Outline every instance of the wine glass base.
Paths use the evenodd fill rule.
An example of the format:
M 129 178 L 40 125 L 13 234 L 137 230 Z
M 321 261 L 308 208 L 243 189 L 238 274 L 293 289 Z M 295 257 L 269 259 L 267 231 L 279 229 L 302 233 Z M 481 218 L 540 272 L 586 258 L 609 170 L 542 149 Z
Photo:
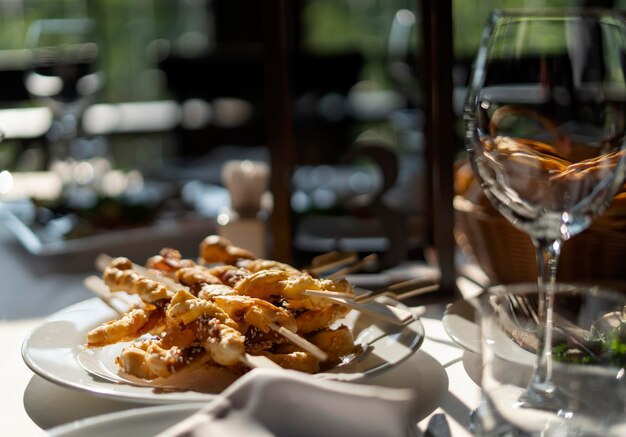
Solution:
M 566 403 L 564 399 L 564 394 L 556 387 L 552 384 L 548 383 L 532 383 L 527 389 L 523 395 L 519 399 L 520 406 L 526 408 L 530 408 L 556 412 L 561 411 Z

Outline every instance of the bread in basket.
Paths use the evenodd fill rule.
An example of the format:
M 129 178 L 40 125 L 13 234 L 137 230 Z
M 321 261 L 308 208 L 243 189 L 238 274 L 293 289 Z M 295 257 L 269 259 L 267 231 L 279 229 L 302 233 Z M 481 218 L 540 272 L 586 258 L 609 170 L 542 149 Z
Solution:
M 476 262 L 489 278 L 492 284 L 528 282 L 536 281 L 537 275 L 535 250 L 528 235 L 515 227 L 494 208 L 483 193 L 467 162 L 458 163 L 455 173 L 455 193 L 454 204 L 456 225 L 455 236 L 457 243 L 466 255 Z M 599 284 L 626 289 L 626 185 L 615 197 L 605 213 L 595 219 L 588 229 L 570 239 L 564 244 L 560 259 L 557 279 L 562 282 Z

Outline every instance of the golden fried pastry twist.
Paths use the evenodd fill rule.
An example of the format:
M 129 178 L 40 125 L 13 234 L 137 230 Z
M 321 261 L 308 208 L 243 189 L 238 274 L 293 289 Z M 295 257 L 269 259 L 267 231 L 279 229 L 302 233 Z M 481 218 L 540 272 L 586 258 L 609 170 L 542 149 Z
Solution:
M 319 310 L 334 304 L 327 299 L 319 297 L 307 297 L 302 294 L 305 290 L 330 291 L 349 293 L 353 293 L 352 287 L 344 280 L 335 281 L 323 279 L 317 279 L 305 273 L 292 273 L 280 270 L 263 270 L 244 277 L 233 287 L 241 294 L 262 299 L 268 299 L 280 297 L 286 300 L 285 306 L 291 309 L 306 309 Z
M 224 324 L 220 323 L 215 319 L 210 319 L 203 332 L 207 333 L 202 345 L 210 354 L 213 360 L 217 363 L 224 366 L 230 366 L 236 364 L 245 353 L 244 338 L 238 330 Z
M 124 348 L 119 356 L 117 357 L 116 362 L 126 373 L 140 378 L 150 380 L 159 377 L 166 378 L 190 364 L 196 357 L 201 356 L 202 352 L 201 348 L 182 348 L 178 346 L 165 347 L 162 339 L 157 338 L 151 338 L 153 339 L 142 340 Z
M 292 275 L 287 272 L 279 270 L 267 270 L 254 273 L 244 277 L 233 287 L 241 294 L 257 298 L 268 299 L 274 296 L 283 296 L 284 292 L 284 281 L 288 280 Z
M 185 350 L 177 346 L 174 346 L 169 349 L 162 348 L 158 342 L 156 342 L 148 347 L 145 352 L 145 363 L 150 371 L 160 377 L 167 377 L 178 370 L 180 370 L 188 361 Z
M 237 323 L 232 320 L 225 311 L 220 308 L 213 302 L 195 297 L 190 293 L 182 289 L 173 297 L 167 310 L 167 318 L 177 324 L 188 324 L 197 319 L 202 318 L 215 318 L 221 323 L 237 329 Z
M 244 339 L 238 329 L 237 323 L 230 318 L 227 313 L 220 308 L 213 302 L 197 298 L 187 291 L 181 290 L 172 299 L 167 312 L 168 321 L 172 325 L 189 325 L 195 322 L 196 340 L 208 351 L 215 362 L 226 366 L 235 364 L 245 352 Z
M 335 364 L 341 360 L 341 358 L 354 352 L 355 350 L 354 338 L 352 332 L 344 325 L 343 325 L 336 329 L 327 329 L 316 332 L 306 338 L 329 355 L 328 363 Z
M 148 322 L 152 311 L 141 308 L 135 308 L 123 315 L 120 319 L 112 320 L 89 331 L 87 335 L 87 341 L 89 346 L 101 346 L 111 344 L 136 338 L 138 333 Z
M 204 266 L 194 266 L 192 267 L 184 267 L 176 271 L 174 278 L 180 283 L 190 288 L 196 294 L 204 284 L 222 284 L 222 281 L 218 277 L 214 275 Z
M 104 270 L 102 278 L 111 291 L 124 291 L 130 294 L 137 294 L 143 301 L 151 303 L 170 298 L 172 294 L 167 287 L 159 282 L 143 277 L 131 269 L 133 263 L 129 263 L 131 267 L 122 269 L 117 266 L 127 266 L 126 261 L 131 262 L 122 257 L 114 259 L 111 265 Z
M 234 287 L 239 281 L 248 276 L 252 274 L 249 270 L 240 267 L 229 265 L 220 265 L 208 268 L 208 272 L 213 275 L 219 278 L 222 283 L 231 287 Z
M 202 299 L 209 300 L 215 296 L 234 295 L 238 295 L 237 291 L 233 288 L 227 285 L 223 284 L 204 284 L 201 288 L 198 293 L 198 297 Z
M 271 329 L 268 326 L 269 323 L 275 323 L 295 333 L 297 327 L 295 319 L 284 309 L 278 307 L 264 300 L 241 295 L 215 295 L 210 298 L 233 319 L 238 323 L 241 331 L 245 333 L 248 325 L 254 326 L 263 332 L 267 332 Z
M 255 273 L 264 270 L 281 270 L 289 273 L 293 273 L 297 274 L 302 272 L 301 271 L 287 264 L 272 260 L 262 259 L 258 258 L 260 259 L 248 260 L 239 263 L 239 265 L 249 271 Z
M 159 376 L 150 369 L 146 361 L 146 350 L 149 345 L 148 341 L 144 342 L 138 342 L 124 348 L 119 356 L 115 360 L 117 365 L 126 373 L 142 379 L 149 380 L 155 379 Z
M 303 309 L 318 310 L 323 309 L 335 304 L 331 301 L 322 297 L 307 297 L 301 293 L 308 290 L 339 292 L 354 295 L 353 287 L 344 279 L 340 279 L 336 281 L 325 279 L 320 279 L 314 278 L 307 274 L 292 275 L 290 278 L 283 282 L 284 290 L 283 295 L 287 300 L 285 306 L 290 309 Z
M 164 248 L 159 253 L 159 254 L 149 258 L 146 263 L 146 267 L 150 269 L 154 269 L 171 278 L 174 278 L 175 273 L 182 268 L 193 267 L 196 265 L 194 261 L 187 259 L 183 259 L 179 251 L 171 248 Z
M 212 235 L 205 238 L 200 244 L 200 258 L 206 263 L 222 263 L 230 265 L 234 265 L 239 259 L 248 259 L 252 260 L 256 258 L 254 254 L 247 250 L 235 246 L 228 240 L 220 236 Z
M 298 350 L 286 353 L 273 353 L 265 351 L 260 354 L 267 357 L 283 368 L 309 373 L 317 373 L 320 369 L 318 360 L 312 355 L 306 352 Z
M 297 330 L 298 334 L 306 334 L 325 329 L 339 319 L 345 316 L 350 310 L 348 307 L 336 304 L 333 304 L 323 309 L 317 310 L 310 310 L 300 313 L 296 316 Z

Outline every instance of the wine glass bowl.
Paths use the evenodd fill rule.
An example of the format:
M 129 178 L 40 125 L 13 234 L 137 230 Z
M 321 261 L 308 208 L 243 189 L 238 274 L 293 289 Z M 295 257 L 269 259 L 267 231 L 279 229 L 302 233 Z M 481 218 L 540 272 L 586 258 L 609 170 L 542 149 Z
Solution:
M 552 345 L 554 333 L 553 306 L 557 268 L 562 245 L 573 236 L 587 229 L 594 218 L 604 211 L 622 184 L 626 170 L 626 79 L 623 60 L 626 47 L 626 32 L 621 19 L 608 10 L 551 10 L 543 11 L 495 12 L 491 18 L 475 62 L 464 113 L 467 149 L 474 173 L 491 204 L 512 224 L 530 236 L 536 250 L 538 273 L 538 341 L 536 361 L 527 389 L 516 402 L 521 406 L 552 411 L 562 411 L 565 395 L 553 379 Z
M 499 211 L 514 224 L 535 238 L 559 239 L 566 240 L 588 227 L 593 217 L 605 208 L 620 185 L 624 164 L 622 148 L 625 124 L 625 92 L 622 55 L 616 46 L 623 43 L 622 24 L 616 17 L 591 13 L 572 15 L 554 13 L 546 16 L 512 15 L 499 15 L 494 18 L 493 32 L 481 52 L 485 64 L 476 69 L 466 110 L 467 136 L 470 157 L 486 194 Z M 600 60 L 595 54 L 595 50 L 606 53 Z

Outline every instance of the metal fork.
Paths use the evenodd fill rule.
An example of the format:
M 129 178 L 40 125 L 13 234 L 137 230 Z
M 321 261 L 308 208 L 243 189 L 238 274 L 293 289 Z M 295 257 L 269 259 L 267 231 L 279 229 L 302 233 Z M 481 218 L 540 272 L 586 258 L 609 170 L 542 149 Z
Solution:
M 511 313 L 518 326 L 528 331 L 535 330 L 540 322 L 538 314 L 538 301 L 527 296 L 512 295 L 508 294 L 507 297 L 512 309 Z M 589 346 L 588 336 L 589 332 L 557 314 L 553 314 L 553 318 L 552 329 L 557 332 L 566 337 L 574 344 L 598 362 L 602 362 L 602 358 Z M 524 316 L 524 323 L 521 323 L 519 315 Z
M 511 314 L 518 326 L 527 331 L 535 331 L 540 321 L 538 313 L 538 305 L 531 301 L 529 297 L 510 294 L 505 295 L 511 307 Z

